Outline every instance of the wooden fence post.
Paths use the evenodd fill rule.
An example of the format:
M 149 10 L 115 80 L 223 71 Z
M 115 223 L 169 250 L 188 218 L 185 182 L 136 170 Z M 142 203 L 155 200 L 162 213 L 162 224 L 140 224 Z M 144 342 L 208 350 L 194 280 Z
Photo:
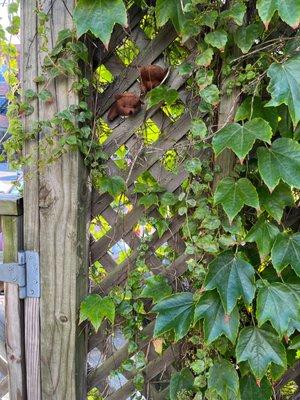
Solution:
M 5 283 L 5 320 L 7 364 L 8 369 L 9 389 L 9 396 L 10 400 L 27 400 L 26 391 L 25 358 L 24 349 L 24 326 L 23 301 L 19 299 L 19 289 L 17 284 Z M 1 220 L 4 243 L 3 262 L 8 263 L 18 261 L 18 251 L 22 248 L 23 227 L 22 220 L 24 218 L 20 215 L 20 210 L 16 199 L 1 204 L 0 208 Z
M 27 354 L 26 360 L 32 369 L 26 377 L 30 400 L 81 400 L 86 399 L 86 343 L 85 332 L 78 329 L 78 310 L 80 301 L 87 292 L 88 262 L 88 248 L 89 238 L 87 226 L 89 219 L 90 192 L 87 173 L 79 152 L 71 152 L 64 155 L 56 162 L 39 171 L 33 166 L 30 174 L 25 174 L 24 207 L 24 228 L 25 250 L 37 250 L 40 255 L 41 281 L 41 295 L 40 302 L 34 299 L 26 299 L 26 329 L 27 333 L 26 346 L 35 354 Z M 37 20 L 35 9 L 39 2 L 34 0 L 23 0 L 21 14 L 23 30 L 22 43 L 22 75 L 23 89 L 34 88 L 33 77 L 41 73 L 41 52 L 39 52 L 39 38 L 37 34 Z M 79 101 L 71 89 L 72 81 L 66 77 L 60 77 L 55 83 L 51 83 L 46 87 L 53 93 L 54 103 L 48 104 L 36 101 L 34 105 L 36 113 L 25 120 L 25 127 L 29 129 L 33 120 L 47 120 L 70 105 Z M 42 3 L 43 11 L 49 15 L 49 50 L 54 47 L 59 30 L 73 27 L 71 14 L 74 6 L 74 0 L 47 0 Z M 25 151 L 31 153 L 36 162 L 45 155 L 39 154 L 38 140 L 27 144 Z M 39 362 L 41 375 L 41 392 L 33 386 L 39 378 Z

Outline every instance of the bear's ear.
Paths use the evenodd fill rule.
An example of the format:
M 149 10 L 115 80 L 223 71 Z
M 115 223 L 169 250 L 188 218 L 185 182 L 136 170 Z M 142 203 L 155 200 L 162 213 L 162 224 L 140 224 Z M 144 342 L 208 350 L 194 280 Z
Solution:
M 117 118 L 119 115 L 119 113 L 118 108 L 116 104 L 113 104 L 110 109 L 108 115 L 108 121 L 110 121 L 110 122 Z
M 118 93 L 114 95 L 115 100 L 118 100 L 122 98 L 123 94 Z

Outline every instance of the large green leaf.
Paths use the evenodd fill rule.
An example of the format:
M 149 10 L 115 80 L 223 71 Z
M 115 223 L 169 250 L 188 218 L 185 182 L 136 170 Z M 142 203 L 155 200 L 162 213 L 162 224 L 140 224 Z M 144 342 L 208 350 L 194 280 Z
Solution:
M 196 305 L 194 320 L 196 323 L 199 319 L 204 318 L 204 337 L 207 343 L 211 343 L 224 333 L 233 344 L 237 338 L 239 323 L 239 315 L 237 307 L 234 308 L 230 315 L 226 314 L 220 298 L 216 291 L 210 291 L 204 293 Z
M 168 283 L 167 279 L 164 277 L 160 275 L 155 275 L 150 277 L 146 280 L 146 282 L 145 286 L 143 289 L 141 293 L 140 297 L 152 298 L 155 303 L 167 296 L 171 295 L 172 291 L 172 289 Z
M 278 111 L 276 107 L 264 107 L 265 103 L 258 97 L 248 96 L 241 104 L 238 108 L 236 112 L 234 120 L 236 122 L 245 120 L 249 120 L 257 118 L 261 118 L 269 123 L 274 133 L 276 131 L 278 124 Z
M 300 144 L 293 139 L 285 138 L 279 138 L 273 142 L 271 148 L 261 147 L 257 148 L 258 160 L 258 166 L 262 179 L 271 191 L 276 187 L 280 180 L 280 179 L 289 185 L 300 189 Z
M 213 392 L 217 394 L 223 400 L 236 400 L 240 399 L 239 386 L 239 380 L 237 372 L 233 365 L 227 360 L 221 359 L 213 364 L 209 371 L 208 382 L 208 388 Z
M 269 123 L 261 118 L 255 118 L 248 122 L 243 125 L 236 123 L 228 124 L 215 135 L 212 142 L 214 150 L 217 155 L 222 152 L 226 148 L 231 148 L 241 161 L 242 161 L 252 148 L 254 143 L 258 139 L 270 143 L 272 135 L 272 131 Z
M 227 35 L 225 31 L 221 30 L 216 30 L 207 34 L 206 35 L 204 39 L 206 43 L 221 50 L 224 50 L 227 42 Z
M 259 205 L 258 196 L 255 188 L 250 181 L 246 178 L 242 178 L 237 181 L 230 177 L 226 177 L 220 181 L 217 187 L 215 192 L 214 197 L 215 204 L 221 204 L 223 207 L 230 221 L 232 221 L 242 208 L 245 204 L 254 208 L 259 209 Z
M 265 186 L 258 188 L 259 199 L 262 210 L 266 210 L 277 222 L 281 221 L 283 215 L 283 211 L 286 206 L 294 206 L 294 200 L 292 192 L 290 186 L 286 184 L 281 182 L 276 187 L 271 194 Z
M 180 371 L 172 375 L 170 382 L 169 393 L 170 391 L 170 400 L 178 400 L 178 393 L 183 390 L 189 390 L 193 389 L 194 377 L 190 370 L 187 368 L 185 368 Z
M 166 24 L 168 20 L 171 20 L 177 32 L 180 33 L 183 29 L 185 23 L 186 23 L 187 19 L 186 15 L 183 11 L 183 6 L 189 1 L 185 0 L 181 1 L 175 0 L 168 0 L 167 2 L 164 0 L 157 0 L 155 9 L 157 25 L 160 27 Z
M 271 20 L 273 15 L 277 11 L 282 20 L 294 28 L 298 27 L 300 20 L 300 2 L 297 0 L 257 0 L 257 4 L 256 4 L 258 11 L 260 17 L 264 23 L 267 28 Z
M 107 192 L 112 196 L 114 197 L 122 193 L 126 190 L 126 184 L 123 178 L 119 176 L 107 176 L 103 175 L 105 176 L 100 177 L 98 183 L 98 184 L 100 188 L 103 192 Z
M 284 347 L 276 336 L 270 332 L 256 327 L 244 327 L 240 333 L 236 348 L 236 355 L 238 363 L 247 360 L 254 375 L 258 379 L 262 379 L 266 372 L 269 365 L 273 363 L 286 368 L 286 355 Z
M 77 29 L 78 37 L 89 31 L 101 40 L 107 49 L 112 32 L 115 24 L 119 24 L 125 27 L 127 26 L 127 14 L 125 5 L 123 0 L 78 0 L 74 12 L 74 21 Z
M 282 63 L 273 63 L 268 69 L 267 75 L 270 77 L 270 82 L 267 88 L 272 98 L 267 104 L 267 106 L 278 106 L 285 103 L 288 107 L 294 126 L 296 126 L 300 119 L 300 55 L 297 55 Z
M 263 27 L 261 23 L 254 23 L 247 26 L 242 26 L 237 29 L 234 36 L 235 41 L 238 47 L 241 49 L 243 53 L 247 53 L 250 49 L 254 43 L 256 39 L 258 39 L 261 34 L 263 30 Z
M 231 5 L 229 9 L 222 12 L 221 11 L 220 18 L 223 19 L 232 19 L 236 24 L 240 26 L 243 24 L 244 16 L 247 10 L 245 4 L 241 2 L 237 2 L 237 3 Z
M 299 320 L 300 316 L 300 307 L 296 297 L 291 289 L 285 284 L 276 282 L 271 284 L 266 284 L 262 287 L 259 290 L 257 298 L 257 307 L 256 314 L 260 327 L 267 321 L 270 321 L 272 325 L 281 337 L 288 331 L 291 320 Z
M 162 300 L 153 307 L 152 311 L 159 314 L 157 315 L 154 331 L 154 335 L 155 337 L 159 336 L 168 331 L 173 330 L 175 333 L 175 340 L 177 341 L 184 337 L 187 333 L 193 320 L 194 312 L 194 308 L 193 293 L 184 292 L 182 293 L 178 293 L 171 296 Z
M 91 294 L 86 297 L 82 302 L 80 306 L 80 318 L 79 323 L 80 323 L 86 320 L 90 321 L 92 325 L 97 332 L 104 318 L 106 318 L 112 323 L 114 322 L 115 314 L 115 307 L 113 302 L 110 298 L 106 297 L 102 298 L 99 294 Z
M 254 278 L 255 272 L 252 266 L 244 260 L 230 252 L 225 252 L 221 254 L 210 263 L 208 269 L 208 273 L 206 277 L 204 285 L 206 290 L 217 289 L 219 293 L 225 310 L 227 314 L 230 314 L 233 310 L 239 298 L 242 297 L 247 304 L 251 303 L 254 297 L 255 291 L 255 287 Z
M 248 375 L 243 377 L 240 381 L 241 400 L 270 400 L 272 396 L 273 392 L 272 387 L 270 383 L 266 377 L 263 378 L 259 385 L 259 387 L 255 379 L 252 375 Z
M 277 226 L 271 223 L 265 219 L 265 216 L 261 216 L 256 223 L 251 229 L 246 236 L 245 240 L 249 242 L 255 242 L 257 245 L 261 259 L 264 260 L 266 256 L 270 253 L 272 246 L 276 237 L 279 233 Z
M 300 233 L 296 233 L 291 235 L 286 234 L 282 234 L 278 235 L 274 243 L 271 254 L 273 265 L 277 272 L 281 272 L 286 266 L 291 265 L 291 266 L 300 278 Z

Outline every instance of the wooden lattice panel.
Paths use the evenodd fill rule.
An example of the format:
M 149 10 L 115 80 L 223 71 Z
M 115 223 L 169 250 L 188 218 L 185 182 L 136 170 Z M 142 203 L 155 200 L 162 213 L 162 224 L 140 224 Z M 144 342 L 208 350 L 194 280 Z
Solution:
M 190 128 L 191 112 L 186 109 L 175 121 L 168 117 L 159 105 L 146 111 L 145 107 L 133 118 L 119 119 L 109 125 L 112 131 L 103 145 L 105 153 L 110 157 L 105 166 L 109 176 L 120 175 L 126 182 L 128 189 L 126 196 L 130 205 L 128 213 L 114 204 L 114 199 L 108 194 L 93 193 L 92 206 L 92 218 L 102 217 L 110 227 L 104 236 L 91 242 L 91 262 L 99 261 L 108 273 L 101 283 L 92 290 L 103 295 L 108 293 L 113 286 L 120 286 L 124 284 L 130 270 L 134 267 L 140 240 L 135 231 L 135 227 L 144 215 L 156 217 L 159 211 L 153 206 L 147 209 L 137 204 L 137 196 L 134 192 L 134 183 L 143 172 L 148 171 L 157 182 L 168 191 L 179 193 L 181 184 L 187 177 L 186 171 L 180 165 L 176 174 L 167 170 L 161 161 L 167 151 L 176 148 L 185 148 L 186 136 Z M 138 55 L 126 68 L 118 58 L 116 49 L 124 39 L 124 32 L 114 32 L 110 52 L 102 55 L 101 63 L 113 74 L 115 79 L 97 99 L 97 116 L 107 122 L 107 113 L 114 100 L 114 94 L 132 90 L 139 95 L 140 89 L 137 80 L 139 76 L 138 66 L 152 64 L 166 65 L 163 54 L 166 49 L 176 38 L 176 34 L 171 25 L 167 25 L 150 41 L 141 28 L 139 23 L 144 15 L 136 7 L 130 11 L 131 21 L 129 38 L 138 48 Z M 154 274 L 163 274 L 172 282 L 186 271 L 188 256 L 184 253 L 185 247 L 180 235 L 180 229 L 184 221 L 184 217 L 176 216 L 170 222 L 169 228 L 160 239 L 155 231 L 151 239 L 149 249 L 145 261 Z M 110 373 L 118 368 L 128 357 L 128 344 L 116 350 L 107 335 L 104 323 L 99 333 L 91 335 L 89 345 L 90 355 L 98 349 L 105 358 L 99 366 L 89 372 L 89 388 L 98 387 L 105 398 L 121 400 L 129 398 L 136 391 L 132 381 L 133 374 L 128 372 L 125 376 L 127 380 L 120 388 L 113 392 L 109 390 L 107 380 Z M 154 324 L 153 320 L 140 334 L 147 335 L 148 339 L 139 341 L 139 349 L 145 352 L 148 362 L 143 371 L 145 382 L 143 396 L 147 399 L 163 399 L 167 397 L 167 384 L 157 386 L 156 381 L 168 381 L 173 369 L 172 364 L 180 354 L 180 343 L 170 347 L 159 357 L 154 350 L 151 340 Z M 172 68 L 166 84 L 179 91 L 182 103 L 186 102 L 185 83 L 188 77 L 179 75 L 176 68 Z M 151 144 L 147 144 L 137 132 L 149 119 L 159 131 L 159 139 Z M 167 243 L 178 255 L 167 269 L 154 251 Z M 114 161 L 114 154 L 121 146 L 125 146 L 130 163 L 126 170 L 120 169 Z M 110 250 L 119 243 L 131 249 L 131 254 L 119 265 Z

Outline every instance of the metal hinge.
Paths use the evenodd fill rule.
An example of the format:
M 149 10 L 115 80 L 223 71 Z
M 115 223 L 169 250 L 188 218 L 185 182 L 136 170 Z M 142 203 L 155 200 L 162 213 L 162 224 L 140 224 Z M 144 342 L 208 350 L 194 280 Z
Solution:
M 19 287 L 19 297 L 22 299 L 29 297 L 40 297 L 40 278 L 39 257 L 38 253 L 33 251 L 22 251 L 18 253 L 18 263 L 8 263 L 0 264 L 0 281 L 17 284 Z

